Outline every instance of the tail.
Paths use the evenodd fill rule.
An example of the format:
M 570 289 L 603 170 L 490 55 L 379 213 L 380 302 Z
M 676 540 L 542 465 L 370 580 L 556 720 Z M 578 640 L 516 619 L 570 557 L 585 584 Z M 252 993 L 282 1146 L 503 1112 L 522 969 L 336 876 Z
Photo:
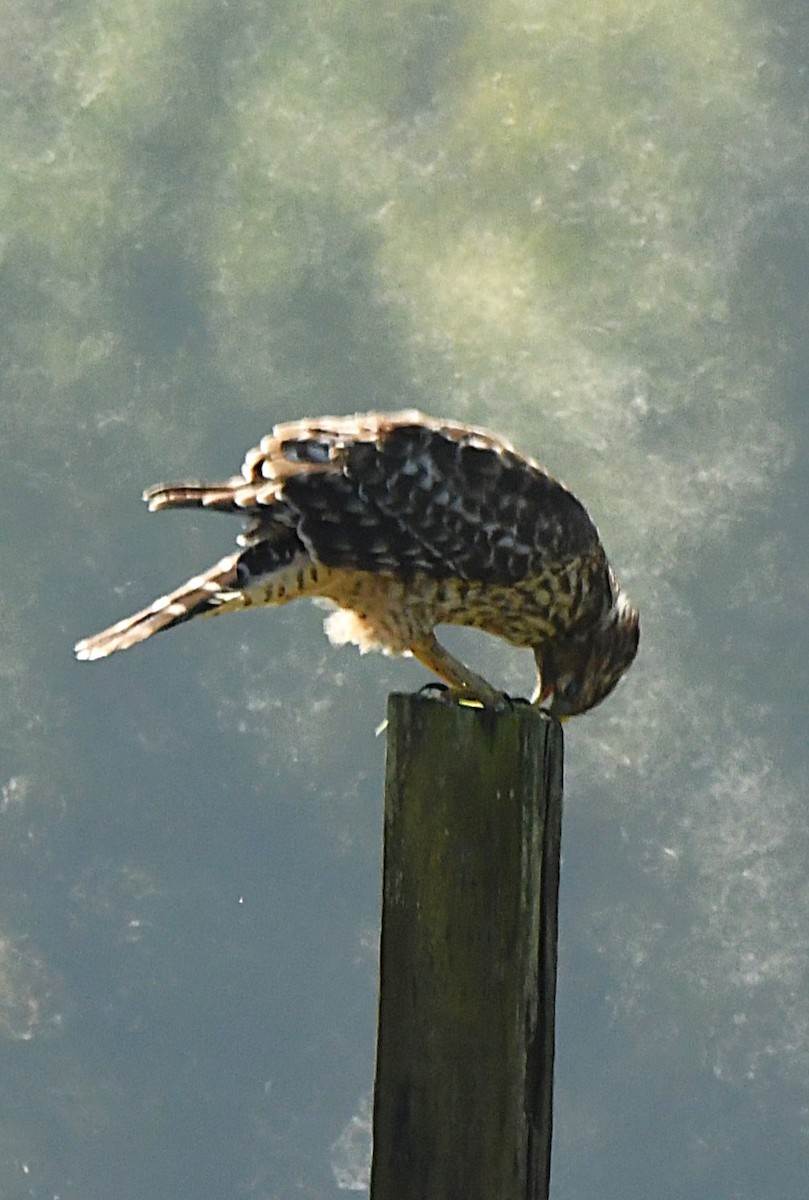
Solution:
M 76 644 L 74 651 L 77 659 L 90 661 L 101 658 L 145 640 L 157 633 L 196 617 L 241 607 L 245 604 L 237 577 L 236 565 L 243 552 L 237 551 L 221 560 L 208 571 L 189 580 L 178 589 L 154 601 L 150 606 L 103 631 Z
M 202 507 L 230 513 L 244 513 L 244 504 L 239 504 L 236 499 L 236 494 L 245 488 L 247 482 L 241 477 L 237 477 L 233 480 L 217 484 L 208 484 L 193 482 L 174 484 L 159 484 L 146 489 L 143 494 L 143 499 L 148 505 L 150 513 L 171 507 L 183 508 Z

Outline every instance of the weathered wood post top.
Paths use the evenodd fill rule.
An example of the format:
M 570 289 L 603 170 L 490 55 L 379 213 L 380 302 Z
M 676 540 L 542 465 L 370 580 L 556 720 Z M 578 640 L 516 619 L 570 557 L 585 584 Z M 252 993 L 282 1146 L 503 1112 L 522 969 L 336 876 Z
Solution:
M 549 1181 L 557 912 L 563 756 L 561 727 L 542 713 L 521 704 L 505 712 L 439 701 L 423 695 L 394 695 L 389 698 L 382 928 L 371 1200 L 547 1200 Z

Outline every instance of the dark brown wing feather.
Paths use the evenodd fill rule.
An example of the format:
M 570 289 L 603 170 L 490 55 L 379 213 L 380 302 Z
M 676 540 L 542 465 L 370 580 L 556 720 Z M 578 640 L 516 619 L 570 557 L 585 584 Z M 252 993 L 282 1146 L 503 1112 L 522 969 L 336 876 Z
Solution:
M 246 457 L 241 476 L 220 485 L 162 485 L 145 493 L 151 508 L 201 506 L 248 515 L 252 522 L 243 540 L 252 544 L 281 526 L 294 530 L 313 557 L 329 566 L 389 572 L 408 577 L 420 571 L 439 578 L 452 577 L 507 583 L 590 554 L 599 543 L 596 529 L 580 502 L 536 463 L 518 454 L 509 444 L 481 430 L 432 419 L 414 410 L 396 414 L 363 414 L 350 418 L 326 418 L 280 425 Z

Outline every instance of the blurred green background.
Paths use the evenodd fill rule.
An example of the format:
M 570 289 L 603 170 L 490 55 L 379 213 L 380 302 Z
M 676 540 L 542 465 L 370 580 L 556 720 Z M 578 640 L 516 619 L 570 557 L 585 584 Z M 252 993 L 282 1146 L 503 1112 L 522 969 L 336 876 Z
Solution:
M 599 0 L 297 0 L 3 0 L 0 10 L 0 315 L 2 538 L 0 809 L 0 1192 L 3 1200 L 326 1199 L 366 1187 L 374 1041 L 384 739 L 373 736 L 388 693 L 426 681 L 418 665 L 328 647 L 313 606 L 194 624 L 102 664 L 75 665 L 70 646 L 214 561 L 230 548 L 238 527 L 203 513 L 148 517 L 137 496 L 158 479 L 227 476 L 276 420 L 406 405 L 496 428 L 561 476 L 589 506 L 644 625 L 639 663 L 604 708 L 568 726 L 553 1200 L 805 1200 L 809 1122 L 809 845 L 806 802 L 809 197 L 808 22 L 804 0 Z M 457 631 L 448 641 L 516 693 L 530 687 L 530 657 Z

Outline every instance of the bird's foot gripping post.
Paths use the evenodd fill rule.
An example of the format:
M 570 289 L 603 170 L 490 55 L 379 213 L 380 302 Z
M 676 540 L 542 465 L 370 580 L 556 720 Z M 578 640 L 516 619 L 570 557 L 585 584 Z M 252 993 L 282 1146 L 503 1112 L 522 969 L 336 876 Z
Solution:
M 538 710 L 525 705 L 499 711 L 454 704 L 438 704 L 424 696 L 390 696 L 386 782 L 383 905 L 371 1200 L 547 1200 L 549 1179 L 557 914 L 563 747 L 560 726 Z
M 432 633 L 411 644 L 410 653 L 448 685 L 450 692 L 458 698 L 467 698 L 479 701 L 490 708 L 501 709 L 509 706 L 508 697 L 468 668 L 440 644 Z

